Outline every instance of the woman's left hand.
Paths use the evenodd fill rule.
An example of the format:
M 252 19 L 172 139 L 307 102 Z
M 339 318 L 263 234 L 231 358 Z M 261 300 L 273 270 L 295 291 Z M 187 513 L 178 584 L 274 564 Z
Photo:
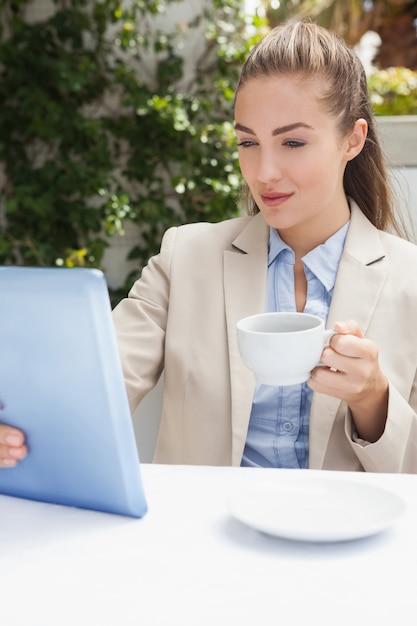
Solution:
M 383 433 L 387 417 L 388 403 L 388 382 L 379 366 L 378 351 L 376 344 L 364 336 L 357 322 L 349 320 L 335 323 L 334 330 L 338 333 L 330 338 L 329 345 L 324 348 L 321 358 L 321 362 L 326 367 L 318 366 L 312 372 L 308 384 L 314 391 L 339 398 L 347 402 L 351 412 L 358 433 L 361 438 L 371 443 L 377 441 Z

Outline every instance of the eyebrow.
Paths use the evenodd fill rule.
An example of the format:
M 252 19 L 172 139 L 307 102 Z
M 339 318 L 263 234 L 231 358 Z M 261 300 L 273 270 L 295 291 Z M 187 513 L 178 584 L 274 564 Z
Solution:
M 305 123 L 301 122 L 298 122 L 277 128 L 272 131 L 272 136 L 276 136 L 293 130 L 301 127 L 302 128 L 312 129 L 313 127 Z M 235 124 L 235 129 L 250 134 L 255 135 L 255 132 L 253 130 L 238 123 Z

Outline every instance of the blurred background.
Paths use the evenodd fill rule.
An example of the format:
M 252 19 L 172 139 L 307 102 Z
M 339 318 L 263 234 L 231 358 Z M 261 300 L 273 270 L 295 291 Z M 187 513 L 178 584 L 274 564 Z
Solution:
M 417 212 L 417 1 L 291 0 L 181 0 L 101 0 L 0 0 L 0 264 L 102 268 L 106 275 L 113 305 L 123 297 L 149 257 L 157 252 L 163 232 L 171 225 L 196 221 L 216 221 L 237 215 L 240 178 L 232 124 L 234 87 L 242 64 L 250 48 L 269 28 L 291 17 L 309 18 L 341 34 L 357 51 L 363 61 L 383 143 L 400 197 L 401 210 L 411 210 L 412 220 Z

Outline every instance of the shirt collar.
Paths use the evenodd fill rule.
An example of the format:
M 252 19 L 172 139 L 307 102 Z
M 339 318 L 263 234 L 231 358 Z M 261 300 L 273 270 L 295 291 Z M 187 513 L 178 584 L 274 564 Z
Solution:
M 277 257 L 283 250 L 287 250 L 292 252 L 291 248 L 285 243 L 283 241 L 275 228 L 270 227 L 269 238 L 268 267 L 274 262 Z
M 320 281 L 325 287 L 328 292 L 334 287 L 339 264 L 350 222 L 349 220 L 346 224 L 322 244 L 312 250 L 302 258 L 304 264 Z M 284 249 L 293 252 L 289 246 L 284 243 L 276 229 L 270 227 L 269 244 L 268 265 L 271 265 L 278 256 Z

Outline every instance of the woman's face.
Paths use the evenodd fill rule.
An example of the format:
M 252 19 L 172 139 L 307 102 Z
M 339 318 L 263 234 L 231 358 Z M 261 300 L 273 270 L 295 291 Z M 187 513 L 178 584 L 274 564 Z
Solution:
M 349 218 L 349 210 L 343 188 L 343 176 L 346 163 L 361 151 L 366 134 L 366 123 L 355 130 L 351 136 L 343 138 L 337 130 L 336 119 L 326 111 L 319 99 L 323 89 L 322 83 L 298 77 L 277 76 L 249 80 L 239 91 L 236 98 L 235 122 L 241 171 L 256 203 L 268 224 L 277 229 L 285 240 L 285 234 L 315 238 L 322 233 L 324 240 L 339 229 Z

